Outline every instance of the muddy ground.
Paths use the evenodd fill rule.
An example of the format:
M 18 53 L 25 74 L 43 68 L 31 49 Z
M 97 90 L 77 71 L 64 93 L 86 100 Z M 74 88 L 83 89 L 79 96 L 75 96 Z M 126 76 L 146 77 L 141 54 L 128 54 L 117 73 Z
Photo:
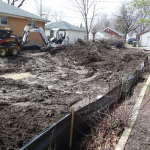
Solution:
M 0 118 L 1 122 L 0 127 L 0 149 L 4 150 L 7 149 L 17 149 L 21 147 L 34 137 L 69 113 L 71 112 L 72 105 L 76 110 L 92 101 L 89 98 L 95 99 L 101 96 L 107 92 L 113 87 L 120 82 L 127 79 L 131 75 L 133 71 L 139 68 L 141 63 L 147 54 L 145 51 L 136 49 L 129 49 L 119 46 L 112 46 L 111 43 L 107 43 L 103 41 L 98 41 L 94 43 L 81 43 L 80 41 L 55 54 L 51 54 L 48 52 L 41 52 L 37 50 L 29 51 L 22 51 L 20 55 L 16 57 L 9 56 L 4 58 L 0 58 Z

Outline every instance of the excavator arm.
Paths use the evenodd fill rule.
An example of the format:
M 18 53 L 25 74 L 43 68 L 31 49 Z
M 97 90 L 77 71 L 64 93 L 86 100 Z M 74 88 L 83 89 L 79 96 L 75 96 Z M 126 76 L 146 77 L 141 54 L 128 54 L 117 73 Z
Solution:
M 22 37 L 22 43 L 23 45 L 27 43 L 28 39 L 29 32 L 37 32 L 41 35 L 41 39 L 42 38 L 45 45 L 45 47 L 51 47 L 51 45 L 47 37 L 46 36 L 44 31 L 43 28 L 39 27 L 29 26 L 25 26 L 24 31 Z

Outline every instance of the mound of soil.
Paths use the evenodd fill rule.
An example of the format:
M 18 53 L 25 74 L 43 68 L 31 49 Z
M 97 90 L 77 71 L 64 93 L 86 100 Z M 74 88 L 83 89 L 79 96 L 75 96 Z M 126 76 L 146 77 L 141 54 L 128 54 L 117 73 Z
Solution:
M 80 40 L 54 55 L 52 55 L 48 52 L 32 51 L 21 51 L 20 55 L 16 57 L 9 56 L 4 58 L 0 58 L 0 75 L 4 75 L 0 79 L 0 118 L 1 122 L 0 127 L 0 149 L 4 150 L 7 149 L 18 149 L 27 143 L 27 142 L 66 115 L 71 112 L 72 105 L 76 110 L 93 101 L 100 95 L 105 94 L 110 89 L 120 82 L 121 80 L 129 77 L 133 71 L 137 69 L 147 54 L 141 50 L 121 48 L 117 50 L 117 42 L 116 45 L 106 41 L 86 42 Z M 17 80 L 6 78 L 8 76 L 15 75 L 20 73 L 28 73 L 35 76 L 31 76 L 26 77 Z M 113 46 L 113 49 L 110 47 Z

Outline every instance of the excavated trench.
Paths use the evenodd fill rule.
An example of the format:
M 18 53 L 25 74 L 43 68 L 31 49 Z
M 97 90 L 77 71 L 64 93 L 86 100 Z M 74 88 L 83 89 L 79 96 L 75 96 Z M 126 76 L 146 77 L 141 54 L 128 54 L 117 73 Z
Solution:
M 123 48 L 119 49 L 104 48 L 99 46 L 96 50 L 90 49 L 89 46 L 78 44 L 61 51 L 54 55 L 52 55 L 48 52 L 30 51 L 22 51 L 20 55 L 16 57 L 10 57 L 0 58 L 0 118 L 1 122 L 0 127 L 0 149 L 4 150 L 7 149 L 19 149 L 34 137 L 69 113 L 71 112 L 72 105 L 76 110 L 85 105 L 91 102 L 91 97 L 93 98 L 100 97 L 122 80 L 126 80 L 137 67 L 139 67 L 142 61 L 147 55 L 144 51 L 136 49 L 127 49 Z

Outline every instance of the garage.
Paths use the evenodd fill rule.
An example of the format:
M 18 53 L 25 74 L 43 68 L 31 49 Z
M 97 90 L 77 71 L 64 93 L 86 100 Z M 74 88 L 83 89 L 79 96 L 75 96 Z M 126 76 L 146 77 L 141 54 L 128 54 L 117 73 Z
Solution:
M 137 34 L 136 38 L 137 42 L 141 44 L 141 46 L 146 47 L 150 47 L 150 30 L 147 30 L 147 31 Z

